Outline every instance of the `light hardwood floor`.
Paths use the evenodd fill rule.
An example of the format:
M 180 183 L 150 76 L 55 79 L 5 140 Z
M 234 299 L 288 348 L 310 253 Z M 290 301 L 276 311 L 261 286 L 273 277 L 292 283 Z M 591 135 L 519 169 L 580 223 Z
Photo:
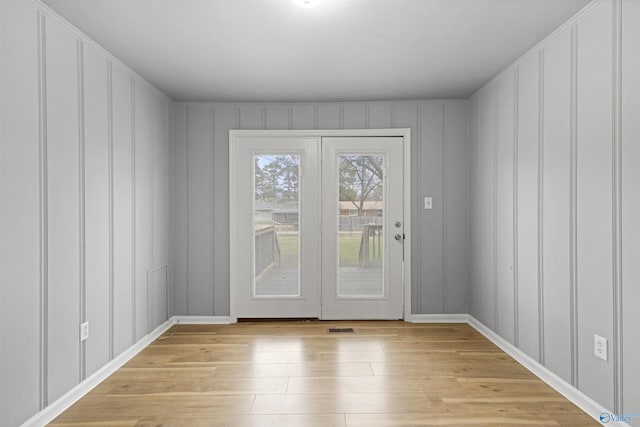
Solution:
M 330 426 L 511 425 L 569 426 L 600 425 L 466 324 L 412 324 L 401 322 L 345 322 L 291 321 L 246 323 L 227 325 L 177 325 L 147 348 L 56 419 L 51 426 L 279 426 L 326 427 Z M 355 333 L 327 334 L 328 327 L 354 327 Z

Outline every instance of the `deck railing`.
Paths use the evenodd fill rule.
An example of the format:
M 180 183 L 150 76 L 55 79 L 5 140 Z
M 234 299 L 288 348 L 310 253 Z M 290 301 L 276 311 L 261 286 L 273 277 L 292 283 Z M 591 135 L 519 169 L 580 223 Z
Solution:
M 281 254 L 275 226 L 265 226 L 255 230 L 255 276 L 256 278 L 269 268 L 273 266 L 279 266 L 281 262 Z
M 362 225 L 362 232 L 359 251 L 359 267 L 368 267 L 379 266 L 381 262 L 382 250 L 382 225 L 373 224 Z

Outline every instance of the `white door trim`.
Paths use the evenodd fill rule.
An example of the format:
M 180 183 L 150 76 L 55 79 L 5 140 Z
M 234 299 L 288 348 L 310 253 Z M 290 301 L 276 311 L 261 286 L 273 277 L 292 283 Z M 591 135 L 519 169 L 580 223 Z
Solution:
M 405 238 L 404 253 L 403 283 L 404 293 L 404 319 L 408 321 L 411 317 L 411 299 L 412 291 L 411 268 L 411 169 L 410 128 L 400 128 L 396 129 L 361 129 L 339 130 L 229 130 L 229 201 L 230 229 L 229 254 L 235 254 L 237 249 L 236 244 L 236 214 L 235 210 L 236 202 L 236 172 L 235 163 L 237 159 L 236 147 L 239 138 L 248 137 L 371 137 L 394 136 L 403 137 L 404 163 L 404 210 L 403 217 Z M 230 256 L 230 322 L 237 322 L 237 293 L 236 260 L 234 256 Z

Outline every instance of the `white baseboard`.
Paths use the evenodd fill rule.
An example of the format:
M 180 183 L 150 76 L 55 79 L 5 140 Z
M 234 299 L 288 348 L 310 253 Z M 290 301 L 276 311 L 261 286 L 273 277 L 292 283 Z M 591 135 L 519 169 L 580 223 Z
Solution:
M 600 422 L 600 414 L 611 414 L 611 412 L 598 403 L 593 400 L 535 360 L 507 341 L 471 315 L 468 315 L 468 324 L 474 328 L 492 342 L 539 378 L 557 391 L 597 421 Z M 610 421 L 603 425 L 609 426 L 622 427 L 631 427 L 628 423 L 614 421 Z
M 169 319 L 116 357 L 72 389 L 22 424 L 22 427 L 36 427 L 45 426 L 67 409 L 86 394 L 130 360 L 175 324 L 174 319 Z
M 173 320 L 175 324 L 176 323 L 185 324 L 227 324 L 236 323 L 237 320 L 228 316 L 174 316 L 169 320 Z
M 407 321 L 413 323 L 468 323 L 469 316 L 466 314 L 412 314 Z

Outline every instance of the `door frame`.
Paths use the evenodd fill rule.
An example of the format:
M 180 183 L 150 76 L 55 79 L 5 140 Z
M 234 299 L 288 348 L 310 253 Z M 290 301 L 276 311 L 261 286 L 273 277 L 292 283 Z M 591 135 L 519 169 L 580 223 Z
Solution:
M 405 321 L 409 321 L 411 317 L 411 299 L 412 291 L 411 268 L 411 153 L 410 128 L 394 128 L 392 129 L 360 129 L 338 130 L 239 130 L 233 129 L 229 130 L 229 200 L 230 238 L 229 242 L 230 264 L 230 322 L 237 322 L 237 279 L 236 275 L 237 261 L 234 255 L 236 251 L 236 199 L 236 161 L 238 157 L 236 148 L 241 138 L 248 137 L 394 137 L 403 137 L 403 159 L 404 165 L 403 188 L 403 218 L 405 239 L 404 244 L 403 281 L 403 313 Z M 320 306 L 318 312 L 321 313 Z

